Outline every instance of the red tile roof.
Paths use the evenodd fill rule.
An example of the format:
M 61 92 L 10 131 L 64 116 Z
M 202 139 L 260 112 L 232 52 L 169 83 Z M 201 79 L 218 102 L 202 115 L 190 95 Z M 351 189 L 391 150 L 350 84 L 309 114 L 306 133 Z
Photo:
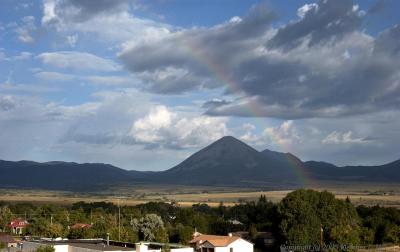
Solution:
M 28 223 L 25 219 L 19 218 L 15 218 L 17 219 L 13 219 L 8 226 L 12 228 L 25 228 L 28 224 Z
M 204 243 L 204 242 L 208 242 L 214 246 L 215 247 L 225 247 L 237 240 L 241 238 L 240 237 L 234 236 L 225 236 L 209 235 L 205 235 L 201 234 L 191 240 L 190 243 L 195 243 L 200 245 Z
M 75 223 L 75 224 L 70 227 L 70 228 L 74 229 L 83 228 L 91 228 L 92 226 L 91 224 L 81 223 Z

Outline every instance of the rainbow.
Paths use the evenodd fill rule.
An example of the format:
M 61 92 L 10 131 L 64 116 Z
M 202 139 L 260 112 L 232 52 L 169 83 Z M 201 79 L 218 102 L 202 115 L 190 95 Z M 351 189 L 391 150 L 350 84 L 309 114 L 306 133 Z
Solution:
M 217 64 L 212 60 L 212 57 L 208 57 L 207 53 L 202 50 L 200 46 L 197 46 L 189 40 L 181 40 L 181 44 L 202 66 L 206 67 L 208 71 L 214 75 L 219 82 L 224 83 L 227 88 L 233 93 L 242 93 L 244 92 L 240 86 L 233 78 L 224 68 Z M 294 175 L 296 176 L 302 187 L 313 187 L 317 186 L 317 183 L 305 169 L 303 165 L 293 158 L 288 157 L 287 155 L 287 159 L 293 169 Z M 259 120 L 261 125 L 265 125 L 265 118 L 264 114 L 257 106 L 256 102 L 248 102 L 246 108 L 247 112 L 251 115 Z M 284 151 L 289 150 L 286 146 L 278 141 L 276 136 L 270 133 L 269 138 L 277 144 Z

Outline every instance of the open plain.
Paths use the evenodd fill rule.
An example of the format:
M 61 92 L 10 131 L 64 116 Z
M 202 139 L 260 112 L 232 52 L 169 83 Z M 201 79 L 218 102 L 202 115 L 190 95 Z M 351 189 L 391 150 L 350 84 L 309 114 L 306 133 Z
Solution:
M 98 202 L 103 201 L 108 202 L 119 203 L 122 205 L 135 205 L 153 201 L 154 202 L 173 202 L 184 207 L 200 203 L 204 203 L 214 207 L 218 206 L 221 202 L 225 205 L 232 205 L 257 200 L 261 195 L 265 195 L 267 199 L 273 202 L 278 202 L 288 194 L 292 190 L 258 190 L 246 188 L 212 187 L 195 187 L 171 185 L 154 186 L 148 185 L 141 185 L 134 188 L 125 187 L 121 188 L 114 188 L 109 190 L 98 192 L 88 192 L 84 193 L 60 191 L 28 190 L 0 189 L 0 201 L 13 203 L 20 202 L 29 202 L 35 204 L 45 204 L 49 203 L 53 204 L 68 205 L 81 201 L 90 202 Z M 333 185 L 325 187 L 315 187 L 309 188 L 321 191 L 326 190 L 335 194 L 337 198 L 342 199 L 349 198 L 353 204 L 370 206 L 377 205 L 400 208 L 400 190 L 398 186 L 394 184 L 360 184 L 354 185 L 337 183 Z

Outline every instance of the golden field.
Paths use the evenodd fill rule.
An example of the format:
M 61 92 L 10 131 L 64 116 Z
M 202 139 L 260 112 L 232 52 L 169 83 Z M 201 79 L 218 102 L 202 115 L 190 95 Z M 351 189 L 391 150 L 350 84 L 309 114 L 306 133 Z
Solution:
M 254 190 L 239 188 L 208 187 L 168 186 L 153 186 L 144 185 L 133 188 L 119 188 L 101 192 L 91 193 L 79 193 L 52 191 L 28 190 L 22 190 L 0 189 L 0 201 L 13 202 L 30 202 L 34 204 L 42 204 L 49 203 L 65 205 L 69 205 L 79 201 L 92 202 L 104 201 L 124 205 L 135 205 L 152 201 L 175 202 L 181 206 L 190 206 L 197 203 L 206 203 L 212 206 L 217 206 L 222 202 L 226 205 L 233 205 L 243 202 L 256 200 L 262 195 L 264 195 L 273 202 L 278 202 L 290 192 L 290 190 L 267 191 L 261 190 Z M 348 196 L 355 205 L 377 205 L 395 207 L 400 208 L 400 189 L 398 185 L 357 185 L 357 187 L 350 185 L 342 185 L 338 184 L 330 187 L 317 187 L 311 188 L 317 190 L 326 190 L 335 194 L 337 198 L 344 199 Z

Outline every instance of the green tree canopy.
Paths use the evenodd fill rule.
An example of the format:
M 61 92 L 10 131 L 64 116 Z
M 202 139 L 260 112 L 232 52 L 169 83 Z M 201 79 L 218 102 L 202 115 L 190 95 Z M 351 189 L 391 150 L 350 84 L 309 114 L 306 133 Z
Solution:
M 355 244 L 359 244 L 359 218 L 355 209 L 351 203 L 336 199 L 333 194 L 325 191 L 321 192 L 301 189 L 288 194 L 281 202 L 277 208 L 281 218 L 280 228 L 283 235 L 287 242 L 294 245 L 318 245 L 320 241 L 320 236 L 321 224 L 323 229 L 323 238 L 325 243 Z

